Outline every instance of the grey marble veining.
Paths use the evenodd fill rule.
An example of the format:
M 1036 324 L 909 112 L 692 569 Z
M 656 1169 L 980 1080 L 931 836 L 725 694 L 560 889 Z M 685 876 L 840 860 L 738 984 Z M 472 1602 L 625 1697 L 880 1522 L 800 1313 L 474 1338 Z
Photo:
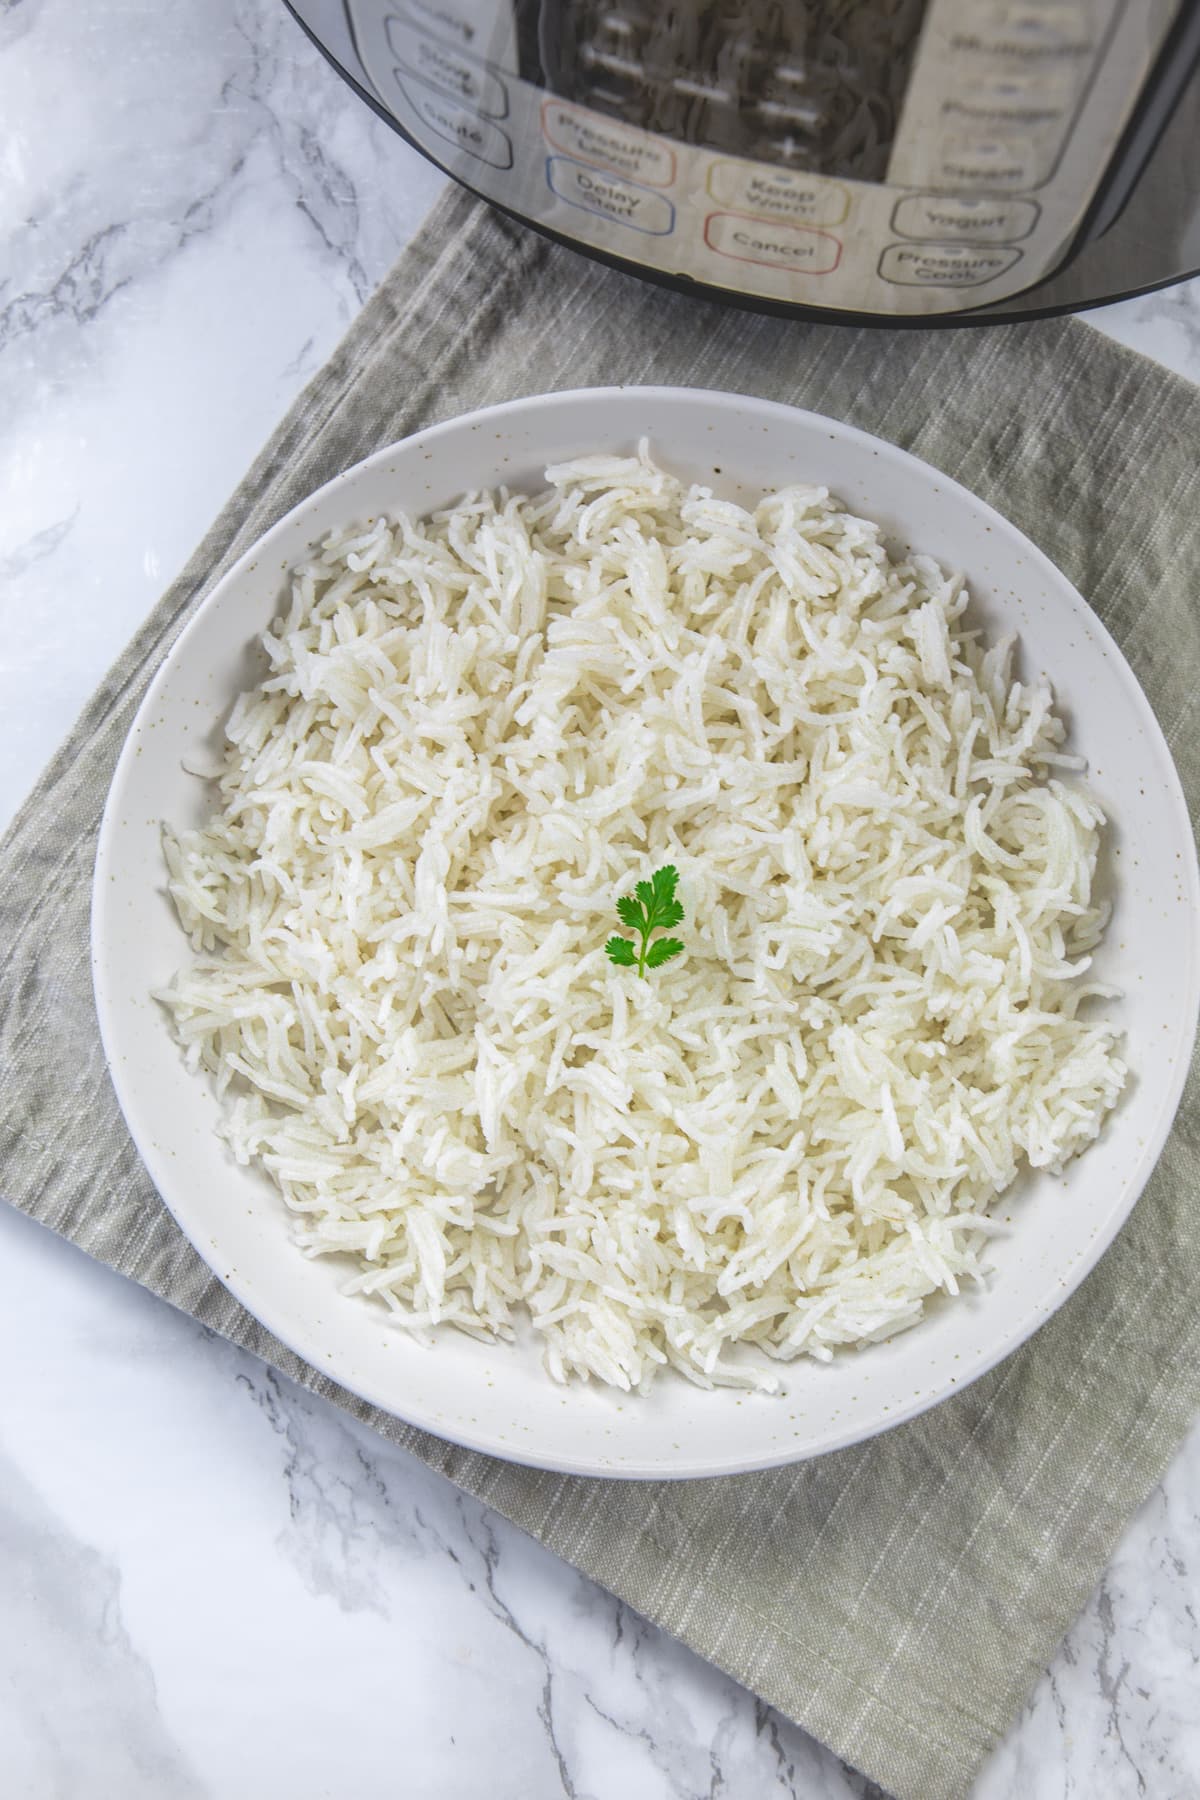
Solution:
M 3 1800 L 243 1800 L 342 1800 L 476 1800 L 867 1800 L 877 1792 L 799 1730 L 411 1458 L 6 1210 L 0 1210 L 0 1785 Z M 9 753 L 0 763 L 0 809 L 13 811 L 105 666 L 152 605 L 275 422 L 419 222 L 442 181 L 338 83 L 275 0 L 6 0 L 0 23 L 0 705 Z M 1128 1530 L 1101 1584 L 981 1778 L 972 1800 L 1200 1799 L 1200 1427 Z M 1193 284 L 1108 310 L 1099 327 L 1200 380 L 1200 290 Z
M 280 4 L 213 0 L 78 7 L 69 0 L 21 0 L 1 11 L 0 120 L 7 177 L 0 189 L 0 589 L 0 697 L 11 749 L 0 777 L 7 809 L 28 787 L 102 671 L 141 621 L 296 392 L 321 363 L 439 191 L 443 177 L 410 152 L 334 79 Z
M 0 1681 L 7 1699 L 4 1737 L 4 1781 L 12 1793 L 85 1793 L 97 1760 L 128 1800 L 201 1800 L 204 1791 L 165 1732 L 159 1712 L 153 1673 L 130 1640 L 121 1613 L 119 1567 L 65 1532 L 14 1462 L 0 1454 L 0 1605 L 5 1627 L 0 1639 Z

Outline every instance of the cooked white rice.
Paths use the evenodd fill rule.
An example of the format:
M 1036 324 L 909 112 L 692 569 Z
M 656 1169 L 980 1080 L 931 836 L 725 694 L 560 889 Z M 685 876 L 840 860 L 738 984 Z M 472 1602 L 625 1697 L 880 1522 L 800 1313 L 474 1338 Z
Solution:
M 507 1337 L 528 1316 L 550 1369 L 641 1390 L 664 1362 L 696 1381 L 773 1385 L 739 1344 L 782 1360 L 879 1339 L 919 1320 L 928 1297 L 980 1276 L 991 1205 L 1023 1164 L 1056 1169 L 1094 1139 L 1125 1078 L 1113 1026 L 1078 1016 L 1104 917 L 1092 894 L 1101 811 L 1073 780 L 1048 685 L 1013 680 L 1011 639 L 988 647 L 964 622 L 964 583 L 921 556 L 892 561 L 876 529 L 817 488 L 791 487 L 746 510 L 674 477 L 640 457 L 594 456 L 549 470 L 542 495 L 477 495 L 422 522 L 399 516 L 334 536 L 292 579 L 290 604 L 263 639 L 271 673 L 233 707 L 218 801 L 204 830 L 165 834 L 171 893 L 196 955 L 164 996 L 187 1056 L 227 1097 L 226 1137 L 238 1161 L 261 1164 L 281 1191 L 303 1250 L 347 1259 L 350 1289 L 387 1304 L 401 1324 Z M 605 959 L 616 898 L 668 861 L 679 868 L 686 954 L 643 979 Z

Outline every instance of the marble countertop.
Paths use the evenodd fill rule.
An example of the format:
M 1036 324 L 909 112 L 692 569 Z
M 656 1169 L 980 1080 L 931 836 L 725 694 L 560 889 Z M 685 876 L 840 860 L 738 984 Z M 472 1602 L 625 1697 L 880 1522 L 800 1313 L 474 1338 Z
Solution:
M 806 1735 L 419 1464 L 10 1211 L 0 1214 L 0 1787 L 6 1800 L 316 1800 L 320 1797 L 625 1800 L 860 1800 L 875 1790 Z M 0 707 L 7 751 L 0 767 L 0 816 L 11 816 L 108 663 L 148 612 L 291 399 L 328 353 L 429 206 L 442 180 L 334 78 L 276 0 L 6 0 L 0 6 L 0 573 Z M 1200 1796 L 1200 1618 L 1200 1424 L 1126 1533 L 1102 1582 L 978 1783 L 971 1800 Z M 1093 314 L 1094 325 L 1200 381 L 1200 283 Z

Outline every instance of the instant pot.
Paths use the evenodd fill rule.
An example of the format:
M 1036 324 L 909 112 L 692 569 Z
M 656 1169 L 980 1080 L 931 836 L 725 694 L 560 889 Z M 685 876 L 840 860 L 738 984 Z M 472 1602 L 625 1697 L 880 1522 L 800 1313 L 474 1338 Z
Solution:
M 888 325 L 1015 319 L 1093 305 L 1177 280 L 1200 269 L 1200 0 L 739 0 L 288 0 L 293 13 L 338 69 L 396 129 L 457 181 L 556 240 L 635 273 L 751 307 Z

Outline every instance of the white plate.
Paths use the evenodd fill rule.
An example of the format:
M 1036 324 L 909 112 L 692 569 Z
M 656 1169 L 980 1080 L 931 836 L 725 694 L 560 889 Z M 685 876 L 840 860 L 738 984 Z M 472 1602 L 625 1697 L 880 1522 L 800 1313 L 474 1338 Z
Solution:
M 783 1463 L 857 1442 L 960 1390 L 1026 1339 L 1075 1289 L 1127 1217 L 1160 1153 L 1181 1094 L 1198 1012 L 1197 869 L 1186 807 L 1169 752 L 1146 700 L 1111 638 L 1062 574 L 1009 523 L 957 484 L 897 448 L 834 421 L 757 399 L 679 389 L 598 389 L 520 400 L 435 427 L 367 459 L 297 507 L 228 573 L 181 635 L 150 688 L 119 761 L 100 833 L 93 906 L 93 974 L 103 1040 L 123 1113 L 151 1176 L 178 1223 L 224 1283 L 285 1344 L 354 1393 L 440 1436 L 507 1458 L 571 1472 L 644 1477 L 711 1476 Z M 200 823 L 210 792 L 182 769 L 183 758 L 210 753 L 233 696 L 256 677 L 255 639 L 277 611 L 285 571 L 330 529 L 386 510 L 428 511 L 480 486 L 537 487 L 545 464 L 585 452 L 630 450 L 642 434 L 671 469 L 740 499 L 795 480 L 826 484 L 848 505 L 969 578 L 978 623 L 1020 632 L 1023 670 L 1049 672 L 1112 824 L 1109 866 L 1117 912 L 1098 969 L 1126 992 L 1119 1009 L 1135 1079 L 1099 1143 L 1060 1178 L 1026 1177 L 997 1208 L 1012 1230 L 993 1244 L 987 1290 L 931 1306 L 929 1317 L 906 1335 L 823 1366 L 805 1360 L 788 1368 L 783 1399 L 701 1390 L 668 1376 L 644 1399 L 550 1382 L 531 1343 L 489 1347 L 450 1331 L 424 1349 L 390 1324 L 382 1308 L 338 1293 L 338 1266 L 304 1259 L 289 1243 L 286 1211 L 264 1176 L 235 1167 L 214 1134 L 218 1106 L 204 1083 L 187 1075 L 162 1010 L 148 997 L 184 960 L 187 949 L 164 891 L 159 822 Z

